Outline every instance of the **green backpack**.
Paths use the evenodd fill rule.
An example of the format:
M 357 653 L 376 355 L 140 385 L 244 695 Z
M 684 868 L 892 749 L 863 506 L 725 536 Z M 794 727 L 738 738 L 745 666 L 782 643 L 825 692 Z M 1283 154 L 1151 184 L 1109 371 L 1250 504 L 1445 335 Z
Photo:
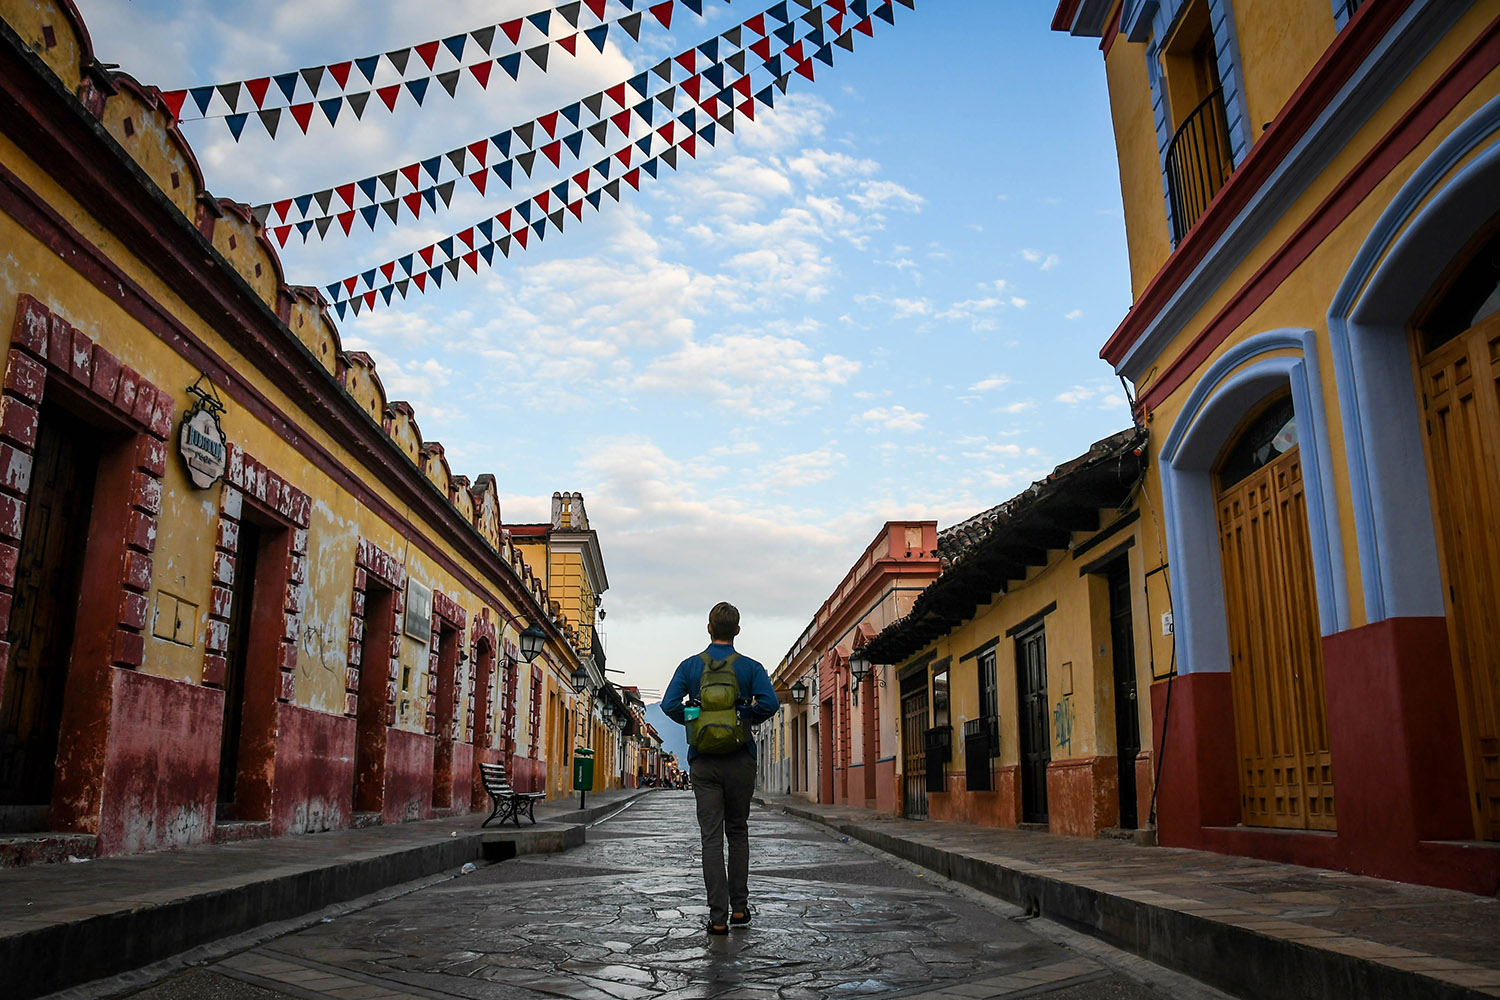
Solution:
M 739 686 L 733 666 L 739 655 L 733 652 L 723 661 L 718 661 L 705 652 L 700 656 L 704 663 L 699 692 L 700 712 L 698 718 L 689 724 L 689 743 L 696 752 L 710 754 L 727 754 L 744 747 L 748 741 L 746 726 L 740 718 L 737 706 L 739 699 Z

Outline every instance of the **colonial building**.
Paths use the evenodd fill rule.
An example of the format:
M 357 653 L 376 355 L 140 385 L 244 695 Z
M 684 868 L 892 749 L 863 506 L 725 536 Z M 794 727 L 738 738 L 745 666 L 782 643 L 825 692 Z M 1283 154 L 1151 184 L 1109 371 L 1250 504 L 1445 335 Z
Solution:
M 763 788 L 773 792 L 797 795 L 815 801 L 853 804 L 893 813 L 898 809 L 895 789 L 897 720 L 895 700 L 885 688 L 884 671 L 851 677 L 850 660 L 877 632 L 906 613 L 917 596 L 938 574 L 936 523 L 931 521 L 887 522 L 827 599 L 775 671 L 772 679 L 782 703 L 777 716 L 760 727 Z
M 1135 829 L 1148 823 L 1152 785 L 1150 723 L 1138 694 L 1149 685 L 1155 663 L 1167 670 L 1171 640 L 1158 647 L 1147 640 L 1153 588 L 1159 610 L 1166 608 L 1158 540 L 1144 523 L 1137 502 L 1143 467 L 1144 435 L 1132 429 L 1107 438 L 1014 498 L 937 534 L 943 573 L 917 597 L 909 612 L 863 643 L 862 655 L 877 666 L 860 696 L 876 692 L 889 676 L 890 692 L 883 700 L 899 707 L 900 755 L 879 777 L 899 790 L 901 815 L 1014 827 L 1024 825 L 1064 834 L 1092 837 L 1109 828 Z
M 439 443 L 424 441 L 411 406 L 388 398 L 369 356 L 344 350 L 318 291 L 286 284 L 275 250 L 248 208 L 212 195 L 158 92 L 96 62 L 87 32 L 68 0 L 0 0 L 0 350 L 4 351 L 0 430 L 0 818 L 6 830 L 53 831 L 71 854 L 126 852 L 460 813 L 481 805 L 476 763 L 505 760 L 520 787 L 556 789 L 568 734 L 560 728 L 576 671 L 597 668 L 588 602 L 603 589 L 602 567 L 566 606 L 543 585 L 554 567 L 529 563 L 504 527 L 493 476 L 455 476 Z
M 1159 841 L 1493 893 L 1500 878 L 1500 545 L 1494 512 L 1500 504 L 1500 368 L 1500 4 L 1490 0 L 1062 0 L 1053 28 L 1100 39 L 1116 136 L 1134 303 L 1101 352 L 1136 388 L 1138 418 L 1151 434 L 1145 496 L 1164 515 L 1176 641 L 1175 675 L 1151 689 L 1161 771 Z

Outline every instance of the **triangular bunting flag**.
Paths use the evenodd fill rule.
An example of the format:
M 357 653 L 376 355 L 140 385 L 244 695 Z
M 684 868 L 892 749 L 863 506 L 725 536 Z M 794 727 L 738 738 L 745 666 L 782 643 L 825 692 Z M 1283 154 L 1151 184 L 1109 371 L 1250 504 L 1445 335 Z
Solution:
M 415 79 L 410 81 L 406 81 L 405 85 L 419 106 L 421 106 L 429 83 L 429 79 L 424 77 Z
M 507 36 L 513 44 L 518 43 L 520 34 L 525 23 L 519 18 L 514 20 L 502 23 L 498 26 Z
M 548 46 L 544 44 L 526 50 L 526 55 L 531 58 L 541 70 L 545 71 L 547 67 L 548 50 Z
M 261 108 L 270 83 L 270 77 L 265 77 L 245 82 L 245 87 L 257 108 Z
M 389 194 L 393 195 L 396 194 L 398 173 L 397 171 L 389 171 L 378 176 L 378 180 L 386 189 Z
M 306 84 L 312 96 L 316 97 L 325 70 L 323 66 L 302 69 L 300 75 Z
M 513 172 L 513 164 L 511 160 L 507 160 L 495 165 L 493 169 L 495 173 L 508 188 L 512 186 Z
M 619 20 L 619 24 L 633 40 L 638 42 L 640 38 L 640 27 L 642 14 L 638 13 L 633 13 Z
M 231 113 L 237 112 L 237 105 L 242 85 L 238 82 L 228 84 L 218 85 L 215 89 L 226 104 Z
M 215 91 L 214 87 L 210 86 L 191 88 L 189 92 L 199 110 L 200 115 L 206 115 L 208 107 L 214 95 Z
M 434 69 L 434 62 L 440 43 L 436 41 L 431 41 L 413 47 L 417 53 L 429 70 Z
M 560 208 L 549 215 L 548 219 L 559 232 L 562 232 L 564 227 L 564 213 L 565 209 Z
M 489 141 L 494 145 L 502 158 L 508 158 L 510 155 L 511 132 L 508 130 L 491 136 Z
M 520 165 L 523 171 L 528 177 L 531 175 L 536 153 L 533 151 L 528 151 L 517 156 L 515 162 Z
M 346 88 L 352 66 L 351 60 L 339 63 L 328 66 L 328 72 L 336 81 L 340 89 Z
M 460 70 L 455 69 L 438 75 L 436 78 L 448 93 L 452 97 L 456 95 L 456 90 L 461 74 Z
M 672 74 L 672 60 L 668 59 L 662 61 L 652 68 L 652 72 L 660 78 L 665 83 L 670 83 Z
M 397 84 L 381 88 L 376 89 L 377 95 L 387 107 L 389 111 L 394 111 L 397 100 L 401 91 L 401 86 Z
M 601 145 L 606 144 L 607 132 L 609 124 L 607 120 L 589 126 L 587 130 L 592 138 Z
M 677 166 L 677 149 L 674 147 L 669 147 L 663 151 L 659 158 L 663 162 L 664 162 L 671 168 L 675 170 Z
M 319 101 L 319 105 L 328 119 L 331 125 L 335 125 L 337 120 L 338 114 L 344 104 L 344 99 L 340 97 L 325 99 Z
M 370 92 L 365 91 L 347 94 L 345 98 L 353 111 L 357 119 L 362 119 L 363 112 L 367 104 Z
M 874 9 L 873 16 L 878 17 L 890 24 L 894 25 L 894 18 L 893 9 L 890 2 L 885 2 Z
M 544 11 L 528 15 L 526 19 L 544 35 L 548 34 L 550 29 L 550 11 Z
M 647 97 L 648 83 L 648 74 L 643 72 L 631 78 L 627 81 L 630 87 L 635 90 L 641 98 Z
M 455 181 L 450 180 L 438 186 L 436 190 L 438 195 L 443 200 L 445 207 L 450 204 L 452 195 L 455 187 Z
M 354 60 L 354 64 L 369 84 L 373 84 L 373 77 L 378 66 L 379 56 L 372 56 Z
M 520 53 L 512 53 L 499 57 L 496 61 L 501 67 L 513 80 L 517 80 L 522 56 Z
M 602 91 L 585 97 L 582 102 L 584 106 L 590 113 L 593 117 L 598 118 L 602 111 L 604 96 Z
M 737 73 L 743 75 L 746 71 L 745 69 L 747 61 L 745 51 L 740 51 L 730 55 L 725 61 Z
M 379 203 L 379 207 L 384 210 L 390 221 L 394 224 L 398 222 L 399 205 L 399 200 L 392 199 L 387 201 Z
M 562 115 L 574 128 L 579 126 L 581 119 L 581 108 L 580 103 L 576 102 L 560 110 Z
M 481 195 L 485 195 L 489 171 L 484 168 L 469 175 L 469 179 Z
M 284 95 L 287 101 L 293 100 L 299 75 L 295 72 L 291 72 L 277 75 L 272 78 Z
M 480 85 L 482 89 L 487 89 L 488 83 L 494 64 L 489 61 L 479 62 L 468 67 L 470 73 Z
M 670 30 L 673 7 L 672 0 L 665 0 L 665 2 L 657 3 L 648 8 L 649 12 L 659 21 L 664 28 Z
M 314 105 L 311 102 L 302 104 L 290 106 L 287 110 L 291 113 L 302 132 L 306 133 L 310 120 Z
M 244 129 L 248 117 L 248 113 L 241 113 L 239 114 L 233 114 L 226 117 L 226 123 L 236 142 L 238 142 Z
M 601 53 L 604 51 L 608 34 L 608 25 L 601 25 L 584 31 L 584 35 L 596 48 Z
M 620 199 L 619 189 L 620 185 L 620 180 L 609 181 L 603 190 L 605 194 L 609 195 L 617 203 Z
M 576 55 L 577 45 L 577 35 L 576 33 L 557 40 L 557 45 L 570 55 Z
M 579 131 L 564 137 L 562 141 L 564 145 L 575 158 L 581 155 L 582 139 L 583 133 Z
M 378 205 L 362 206 L 359 210 L 371 231 L 375 229 L 375 222 L 378 217 L 379 209 Z
M 722 34 L 722 36 L 731 47 L 738 48 L 741 44 L 742 30 L 741 26 L 737 25 Z
M 490 53 L 493 40 L 496 29 L 495 26 L 489 26 L 470 32 L 470 36 L 486 55 Z
M 576 1 L 564 4 L 557 7 L 557 11 L 561 16 L 565 18 L 572 27 L 576 28 L 578 23 L 578 18 L 581 7 L 581 3 Z
M 187 98 L 188 94 L 186 90 L 162 92 L 161 96 L 169 111 L 174 119 L 180 119 L 182 107 Z
M 459 34 L 443 39 L 443 44 L 450 52 L 454 58 L 461 61 L 463 57 L 463 53 L 468 37 L 466 34 Z
M 528 122 L 515 126 L 512 131 L 516 137 L 520 139 L 523 144 L 529 148 L 533 146 L 534 126 L 534 122 Z

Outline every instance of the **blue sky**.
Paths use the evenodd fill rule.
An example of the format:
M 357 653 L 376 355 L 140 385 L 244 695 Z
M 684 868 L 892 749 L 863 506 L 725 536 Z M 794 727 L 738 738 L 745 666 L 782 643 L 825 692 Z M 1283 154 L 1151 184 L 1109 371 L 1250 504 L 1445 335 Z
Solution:
M 736 133 L 555 235 L 481 273 L 339 323 L 346 347 L 373 354 L 390 398 L 411 400 L 425 439 L 442 441 L 456 473 L 496 475 L 506 522 L 545 520 L 553 490 L 583 491 L 609 574 L 605 631 L 616 679 L 660 690 L 676 662 L 701 644 L 707 608 L 724 598 L 743 610 L 742 650 L 774 666 L 885 520 L 921 516 L 945 526 L 1011 497 L 1052 467 L 1130 422 L 1122 389 L 1096 353 L 1130 304 L 1123 224 L 1101 57 L 1094 42 L 1049 31 L 1054 4 L 1029 0 L 919 0 L 827 66 Z M 704 19 L 678 9 L 670 33 L 647 29 L 638 45 L 617 29 L 602 54 L 588 46 L 512 83 L 499 73 L 486 91 L 466 80 L 460 91 L 330 126 L 317 117 L 305 137 L 287 120 L 274 143 L 253 123 L 236 144 L 221 122 L 184 123 L 215 195 L 253 203 L 285 198 L 393 169 L 558 108 L 616 83 L 767 8 L 769 2 L 707 0 Z M 250 3 L 78 0 L 100 58 L 165 89 L 238 80 L 394 49 L 545 9 L 549 0 L 287 0 Z M 486 198 L 462 184 L 447 210 L 303 246 L 295 235 L 282 253 L 289 281 L 321 286 L 421 247 L 536 192 L 552 177 L 541 170 L 512 193 L 493 183 Z

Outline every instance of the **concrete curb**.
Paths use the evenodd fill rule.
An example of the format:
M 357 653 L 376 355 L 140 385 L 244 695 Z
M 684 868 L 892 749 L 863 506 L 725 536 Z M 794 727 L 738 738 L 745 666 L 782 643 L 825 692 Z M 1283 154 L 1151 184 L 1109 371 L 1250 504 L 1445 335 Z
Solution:
M 454 835 L 437 835 L 429 842 L 361 852 L 355 844 L 350 851 L 367 855 L 336 863 L 312 862 L 267 869 L 263 875 L 181 887 L 152 897 L 110 900 L 103 886 L 99 903 L 62 912 L 52 922 L 20 928 L 0 928 L 0 968 L 6 996 L 24 1000 L 135 969 L 207 943 L 275 921 L 289 919 L 480 860 L 498 861 L 521 855 L 558 852 L 585 843 L 585 826 L 575 815 L 601 816 L 621 808 L 635 795 L 585 810 L 540 817 L 536 826 L 479 828 L 468 824 Z
M 1248 998 L 1380 997 L 1384 1000 L 1475 1000 L 1489 995 L 1328 946 L 1359 941 L 1337 935 L 1290 938 L 1246 925 L 1261 921 L 1199 915 L 1167 904 L 1164 894 L 1145 890 L 1122 893 L 1025 870 L 914 841 L 871 826 L 831 819 L 815 810 L 757 798 L 758 803 L 830 827 L 840 833 L 1074 929 L 1231 994 Z

